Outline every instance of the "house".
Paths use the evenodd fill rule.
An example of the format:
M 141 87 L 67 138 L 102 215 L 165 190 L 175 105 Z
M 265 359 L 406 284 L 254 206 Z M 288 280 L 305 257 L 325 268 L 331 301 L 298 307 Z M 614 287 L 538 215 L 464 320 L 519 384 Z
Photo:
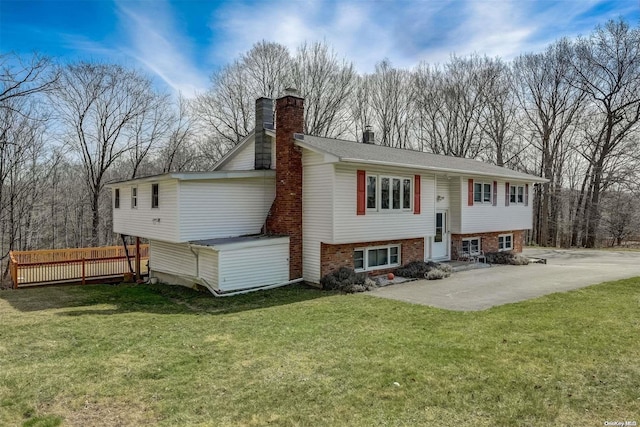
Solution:
M 384 273 L 412 260 L 448 260 L 464 254 L 508 250 L 521 251 L 526 231 L 532 227 L 532 194 L 534 185 L 546 181 L 539 177 L 478 161 L 375 145 L 373 132 L 366 130 L 361 143 L 303 134 L 304 100 L 292 92 L 275 101 L 275 128 L 272 99 L 261 98 L 256 101 L 256 129 L 222 158 L 211 172 L 193 173 L 172 173 L 113 183 L 113 232 L 150 239 L 150 273 L 164 282 L 188 285 L 201 284 L 218 294 L 277 285 L 301 280 L 317 284 L 324 275 L 342 266 L 374 274 Z

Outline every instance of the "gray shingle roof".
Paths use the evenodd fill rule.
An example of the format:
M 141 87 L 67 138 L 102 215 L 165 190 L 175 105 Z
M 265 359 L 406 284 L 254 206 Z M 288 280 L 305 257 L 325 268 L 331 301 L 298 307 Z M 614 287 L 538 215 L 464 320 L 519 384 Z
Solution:
M 371 144 L 367 144 L 343 140 L 296 134 L 296 143 L 305 148 L 337 157 L 340 161 L 384 165 L 429 170 L 436 172 L 455 173 L 455 174 L 499 177 L 534 182 L 546 182 L 545 178 L 520 172 L 475 160 L 435 154 L 411 150 L 395 148 Z

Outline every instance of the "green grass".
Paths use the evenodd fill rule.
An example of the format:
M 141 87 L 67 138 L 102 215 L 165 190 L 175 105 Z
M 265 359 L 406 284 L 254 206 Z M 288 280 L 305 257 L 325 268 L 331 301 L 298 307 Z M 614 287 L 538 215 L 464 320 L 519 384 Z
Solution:
M 608 283 L 479 312 L 453 312 L 372 297 L 368 295 L 339 295 L 297 286 L 220 300 L 182 288 L 138 286 L 110 286 L 58 287 L 0 292 L 0 425 L 16 426 L 101 425 L 343 426 L 490 425 L 603 425 L 604 421 L 640 420 L 640 278 Z

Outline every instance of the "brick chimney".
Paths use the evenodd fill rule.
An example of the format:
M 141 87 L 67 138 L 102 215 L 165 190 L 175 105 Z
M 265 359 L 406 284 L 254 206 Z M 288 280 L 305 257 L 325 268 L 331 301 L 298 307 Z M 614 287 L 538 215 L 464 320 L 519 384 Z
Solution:
M 273 100 L 262 97 L 256 100 L 255 113 L 255 128 L 254 132 L 255 144 L 255 162 L 254 166 L 256 170 L 271 169 L 271 158 L 272 148 L 271 137 L 266 134 L 266 129 L 273 129 Z
M 291 280 L 302 278 L 302 156 L 301 149 L 294 144 L 294 133 L 304 133 L 304 101 L 295 90 L 286 89 L 284 96 L 276 100 L 276 196 L 266 222 L 266 230 L 268 234 L 288 235 L 290 239 L 290 270 L 289 275 Z

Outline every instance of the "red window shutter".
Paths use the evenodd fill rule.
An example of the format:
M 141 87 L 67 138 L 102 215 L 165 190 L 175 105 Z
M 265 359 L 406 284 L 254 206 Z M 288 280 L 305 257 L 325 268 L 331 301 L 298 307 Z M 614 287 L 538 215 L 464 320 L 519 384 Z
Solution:
M 365 215 L 366 211 L 366 172 L 363 170 L 358 170 L 357 173 L 357 215 Z
M 473 206 L 474 202 L 474 183 L 473 179 L 469 179 L 468 182 L 468 206 Z
M 492 205 L 495 206 L 497 206 L 497 190 L 498 186 L 497 181 L 493 181 L 493 201 Z
M 510 186 L 509 182 L 506 182 L 505 185 L 505 206 L 509 206 L 510 198 Z
M 414 214 L 420 214 L 421 210 L 421 179 L 420 175 L 415 175 L 414 178 Z
M 528 206 L 529 190 L 529 185 L 527 184 L 525 184 L 524 205 L 527 206 Z

